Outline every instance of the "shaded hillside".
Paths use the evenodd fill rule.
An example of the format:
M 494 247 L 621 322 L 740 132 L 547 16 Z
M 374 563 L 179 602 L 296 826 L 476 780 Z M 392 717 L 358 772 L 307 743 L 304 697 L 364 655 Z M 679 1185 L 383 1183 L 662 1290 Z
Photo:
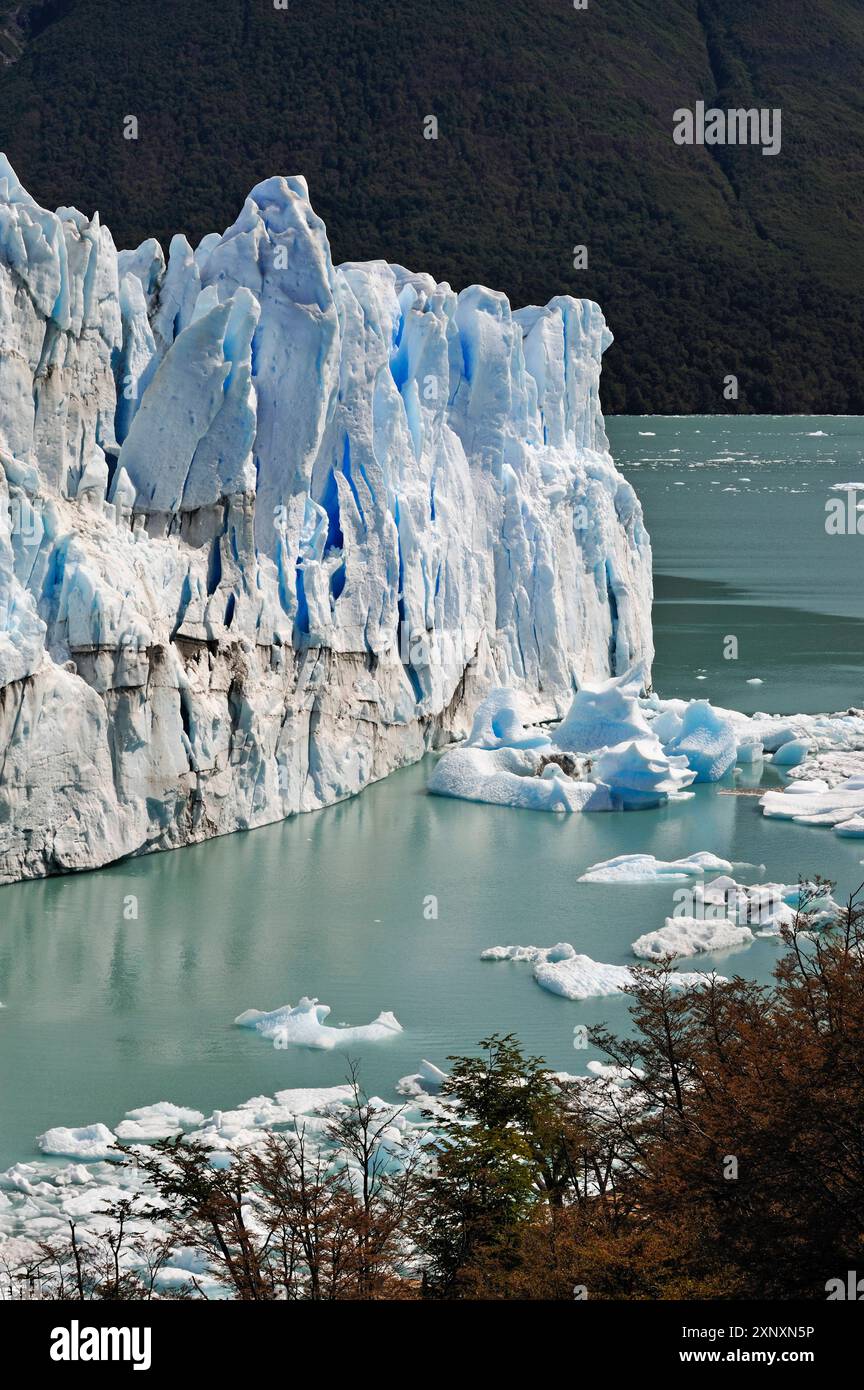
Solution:
M 566 0 L 292 0 L 283 12 L 269 0 L 23 0 L 0 9 L 0 145 L 40 202 L 98 208 L 121 246 L 183 230 L 193 240 L 232 221 L 252 183 L 275 172 L 304 172 L 338 260 L 383 257 L 429 271 L 459 288 L 476 280 L 506 290 L 515 304 L 543 301 L 562 291 L 600 301 L 618 340 L 607 356 L 603 402 L 608 410 L 864 412 L 864 218 L 860 193 L 864 168 L 864 2 L 858 0 L 591 0 L 583 13 Z M 672 113 L 697 102 L 783 108 L 783 149 L 774 159 L 753 148 L 681 148 L 672 141 Z M 723 380 L 731 372 L 741 379 L 738 403 L 723 401 Z M 573 270 L 575 244 L 588 245 L 589 269 Z M 423 117 L 436 114 L 441 138 L 423 139 Z M 139 120 L 139 140 L 123 139 L 123 117 Z

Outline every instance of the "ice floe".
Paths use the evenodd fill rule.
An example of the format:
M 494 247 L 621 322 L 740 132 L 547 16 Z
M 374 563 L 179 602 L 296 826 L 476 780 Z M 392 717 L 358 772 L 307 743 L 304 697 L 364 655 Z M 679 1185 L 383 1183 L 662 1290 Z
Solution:
M 137 1206 L 126 1227 L 133 1236 L 121 1254 L 122 1269 L 147 1273 L 146 1257 L 138 1245 L 165 1237 L 157 1212 L 162 1202 L 133 1160 L 168 1127 L 182 1135 L 181 1143 L 196 1143 L 209 1151 L 209 1163 L 215 1168 L 229 1168 L 238 1152 L 262 1149 L 271 1133 L 301 1134 L 312 1150 L 332 1154 L 355 1172 L 357 1164 L 339 1148 L 329 1126 L 342 1107 L 353 1100 L 351 1084 L 327 1087 L 295 1088 L 255 1097 L 232 1110 L 217 1110 L 205 1119 L 197 1110 L 164 1102 L 131 1110 L 113 1131 L 104 1124 L 51 1129 L 36 1141 L 43 1154 L 0 1172 L 0 1299 L 10 1296 L 15 1268 L 39 1254 L 39 1241 L 68 1240 L 70 1218 L 75 1220 L 77 1241 L 84 1246 L 113 1228 L 105 1207 L 120 1200 L 135 1200 Z M 446 1102 L 431 1095 L 443 1073 L 424 1061 L 410 1097 L 396 1106 L 372 1097 L 369 1102 L 387 1121 L 380 1146 L 380 1158 L 394 1167 L 417 1155 L 431 1129 L 433 1114 L 446 1112 Z M 211 1273 L 206 1254 L 178 1242 L 157 1277 L 156 1292 L 172 1292 L 189 1285 L 193 1278 L 204 1297 L 223 1298 L 228 1292 Z M 130 1143 L 115 1142 L 125 1128 Z M 141 1132 L 133 1137 L 127 1125 L 138 1126 Z M 71 1154 L 75 1162 L 62 1163 Z
M 447 1079 L 448 1074 L 427 1060 L 422 1059 L 418 1072 L 400 1078 L 396 1086 L 397 1093 L 404 1096 L 415 1097 L 437 1092 Z
M 97 1123 L 77 1128 L 57 1127 L 49 1129 L 36 1140 L 40 1149 L 45 1155 L 72 1157 L 84 1160 L 102 1160 L 116 1155 L 117 1143 L 115 1135 L 104 1124 Z
M 116 1127 L 116 1137 L 123 1141 L 135 1141 L 148 1142 L 177 1135 L 186 1128 L 204 1123 L 204 1115 L 196 1110 L 177 1106 L 169 1102 L 160 1102 L 127 1112 L 126 1117 Z
M 800 824 L 833 828 L 840 837 L 857 837 L 861 832 L 861 822 L 864 817 L 864 781 L 859 775 L 847 779 L 835 787 L 829 787 L 823 779 L 797 781 L 782 790 L 766 792 L 760 802 L 764 815 L 769 818 L 790 819 Z
M 443 754 L 428 781 L 428 790 L 437 795 L 531 810 L 569 813 L 590 809 L 589 803 L 599 800 L 596 784 L 568 776 L 556 763 L 544 761 L 542 754 L 532 749 L 503 748 L 492 750 L 461 746 Z
M 827 888 L 822 890 L 809 883 L 790 885 L 775 883 L 743 885 L 725 874 L 706 884 L 698 883 L 679 896 L 688 909 L 666 918 L 664 927 L 641 936 L 633 943 L 632 950 L 637 957 L 653 961 L 729 950 L 749 946 L 759 937 L 778 937 L 783 929 L 795 928 L 806 933 L 836 923 L 840 909 Z
M 666 958 L 688 957 L 710 952 L 727 950 L 752 944 L 755 938 L 751 930 L 745 926 L 738 926 L 731 922 L 682 917 L 670 917 L 663 928 L 639 937 L 633 944 L 632 949 L 635 956 L 643 959 L 656 961 Z
M 578 953 L 570 943 L 560 943 L 548 948 L 518 945 L 489 947 L 481 953 L 481 960 L 500 962 L 505 961 L 523 962 L 533 965 L 533 976 L 538 985 L 552 993 L 576 1001 L 617 994 L 633 986 L 637 978 L 632 968 L 598 962 L 586 955 Z M 671 981 L 673 987 L 682 988 L 705 981 L 708 977 L 703 974 L 672 974 Z
M 382 1012 L 372 1023 L 365 1025 L 332 1027 L 324 1022 L 332 1010 L 313 998 L 303 997 L 295 1007 L 289 1004 L 270 1012 L 249 1009 L 233 1020 L 237 1026 L 253 1029 L 280 1049 L 295 1046 L 328 1050 L 364 1041 L 382 1041 L 402 1032 L 402 1028 L 392 1012 Z
M 774 766 L 796 767 L 804 763 L 810 751 L 810 742 L 806 739 L 791 739 L 785 743 L 771 756 Z
M 649 854 L 622 855 L 590 866 L 579 878 L 578 882 L 609 883 L 641 883 L 661 881 L 678 881 L 698 877 L 710 872 L 730 873 L 735 866 L 730 862 L 710 852 L 700 851 L 687 857 L 671 861 L 662 861 Z

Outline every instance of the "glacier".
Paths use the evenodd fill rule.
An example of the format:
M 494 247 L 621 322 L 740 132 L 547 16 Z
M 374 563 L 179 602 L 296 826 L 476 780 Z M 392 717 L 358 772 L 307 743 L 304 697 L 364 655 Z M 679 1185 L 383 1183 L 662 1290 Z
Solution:
M 254 187 L 233 226 L 195 246 L 177 234 L 166 256 L 155 239 L 119 253 L 106 226 L 71 207 L 40 208 L 0 155 L 0 883 L 103 866 L 125 856 L 173 848 L 330 805 L 471 730 L 472 713 L 493 688 L 518 691 L 533 722 L 562 719 L 582 686 L 651 667 L 651 551 L 638 500 L 610 457 L 599 400 L 601 356 L 612 340 L 598 305 L 566 297 L 514 312 L 504 295 L 476 285 L 461 291 L 383 260 L 334 266 L 325 230 L 300 177 L 272 177 Z

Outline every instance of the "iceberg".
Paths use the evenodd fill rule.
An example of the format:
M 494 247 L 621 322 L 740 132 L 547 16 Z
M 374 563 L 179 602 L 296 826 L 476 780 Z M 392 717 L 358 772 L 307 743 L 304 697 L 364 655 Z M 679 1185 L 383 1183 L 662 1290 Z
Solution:
M 695 773 L 690 770 L 686 757 L 668 757 L 657 739 L 650 735 L 646 738 L 604 749 L 594 759 L 592 773 L 600 786 L 608 789 L 609 809 L 638 810 L 661 806 L 673 798 L 680 798 L 695 779 Z
M 773 755 L 772 759 L 774 766 L 796 767 L 804 763 L 810 751 L 810 742 L 806 739 L 791 739 L 781 745 Z
M 72 1157 L 81 1160 L 102 1160 L 120 1157 L 115 1135 L 103 1123 L 97 1123 L 77 1128 L 57 1127 L 50 1129 L 37 1138 L 37 1144 L 44 1155 Z
M 598 802 L 598 790 L 593 782 L 574 780 L 551 762 L 540 772 L 542 760 L 509 748 L 492 751 L 460 746 L 443 754 L 428 781 L 428 790 L 433 794 L 530 810 L 569 813 L 591 809 L 591 802 Z
M 524 734 L 524 719 L 560 721 L 577 691 L 651 667 L 651 552 L 639 501 L 611 460 L 599 402 L 600 359 L 612 340 L 598 305 L 566 296 L 514 312 L 504 295 L 475 285 L 456 295 L 447 283 L 381 260 L 337 266 L 302 177 L 273 177 L 255 186 L 232 226 L 192 247 L 178 234 L 166 255 L 154 240 L 118 254 L 107 227 L 73 208 L 41 209 L 0 155 L 0 757 L 0 882 L 81 870 L 266 824 L 349 797 L 389 772 L 470 733 L 472 714 L 493 690 L 512 689 L 521 701 L 486 707 L 476 752 L 544 748 L 547 734 Z M 554 773 L 539 800 L 569 810 L 583 793 L 553 785 Z
M 253 1029 L 280 1049 L 296 1046 L 328 1050 L 360 1042 L 386 1040 L 404 1031 L 392 1012 L 383 1012 L 369 1025 L 332 1027 L 324 1022 L 331 1012 L 330 1006 L 319 1004 L 317 999 L 303 997 L 296 1006 L 286 1005 L 269 1013 L 252 1009 L 244 1012 L 234 1020 L 236 1026 Z
M 590 866 L 579 878 L 578 882 L 609 883 L 642 883 L 662 881 L 680 881 L 702 876 L 708 872 L 731 873 L 735 865 L 707 851 L 701 851 L 684 858 L 672 861 L 662 861 L 648 854 L 622 855 Z
M 431 1093 L 438 1092 L 447 1080 L 447 1074 L 439 1068 L 423 1058 L 418 1072 L 401 1078 L 396 1085 L 397 1093 L 409 1097 L 424 1097 Z
M 527 726 L 522 709 L 523 701 L 517 691 L 505 688 L 496 688 L 481 703 L 475 712 L 470 735 L 465 741 L 464 747 L 491 750 L 506 748 L 518 750 L 549 747 L 551 741 L 549 735 L 540 729 Z
M 815 826 L 832 827 L 839 836 L 854 838 L 859 836 L 864 815 L 864 778 L 855 774 L 832 787 L 822 778 L 792 782 L 782 790 L 767 792 L 759 801 L 765 817 L 793 820 L 798 823 Z
M 586 683 L 576 694 L 567 715 L 555 731 L 555 746 L 565 750 L 585 753 L 642 740 L 650 736 L 650 729 L 639 703 L 639 687 L 643 680 L 643 673 L 637 670 L 625 672 L 621 677 L 597 684 Z
M 601 685 L 584 687 L 575 697 L 568 715 L 551 735 L 541 728 L 523 723 L 516 691 L 496 689 L 477 709 L 469 739 L 443 754 L 429 780 L 427 789 L 435 794 L 525 809 L 563 812 L 637 810 L 660 806 L 681 795 L 696 777 L 684 757 L 669 757 L 641 714 L 636 693 L 641 674 L 635 670 Z M 609 745 L 599 741 L 606 738 L 623 740 Z M 621 735 L 636 734 L 629 742 Z
M 118 1139 L 129 1142 L 154 1142 L 160 1139 L 176 1136 L 185 1130 L 202 1124 L 205 1116 L 196 1110 L 177 1106 L 169 1102 L 160 1102 L 127 1112 L 126 1117 L 116 1127 L 115 1134 Z
M 575 948 L 568 943 L 560 943 L 550 948 L 517 945 L 513 946 L 496 946 L 488 948 L 481 953 L 481 960 L 496 961 L 516 961 L 532 963 L 545 962 L 556 963 L 565 960 L 574 959 L 576 955 Z
M 746 926 L 738 926 L 729 921 L 682 917 L 667 917 L 665 927 L 639 937 L 632 945 L 633 954 L 639 958 L 656 961 L 668 958 L 689 957 L 704 953 L 733 949 L 752 944 L 755 939 L 752 931 Z
M 708 701 L 694 701 L 686 707 L 680 732 L 666 745 L 666 752 L 682 755 L 695 773 L 697 782 L 713 782 L 719 780 L 735 766 L 738 752 L 738 741 L 732 721 L 724 718 Z
M 561 943 L 549 948 L 529 946 L 497 946 L 486 949 L 481 954 L 482 960 L 526 962 L 533 965 L 533 976 L 538 985 L 550 992 L 568 999 L 578 1001 L 620 993 L 632 987 L 637 981 L 637 976 L 631 967 L 600 963 L 586 955 L 577 953 L 570 943 Z M 707 977 L 699 973 L 684 974 L 672 972 L 670 983 L 672 988 L 686 988 L 706 981 Z

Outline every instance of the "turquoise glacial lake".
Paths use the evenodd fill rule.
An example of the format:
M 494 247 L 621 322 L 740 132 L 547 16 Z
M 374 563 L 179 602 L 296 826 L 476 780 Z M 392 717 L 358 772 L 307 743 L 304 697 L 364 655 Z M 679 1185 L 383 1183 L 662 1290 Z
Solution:
M 425 795 L 429 759 L 341 805 L 265 829 L 83 875 L 0 888 L 0 1168 L 35 1155 L 35 1136 L 54 1125 L 116 1124 L 130 1108 L 166 1100 L 208 1112 L 287 1087 L 336 1084 L 344 1079 L 345 1053 L 275 1048 L 232 1022 L 246 1008 L 271 1009 L 310 994 L 333 1008 L 329 1022 L 367 1023 L 385 1008 L 394 1011 L 405 1031 L 387 1042 L 353 1046 L 368 1090 L 392 1098 L 396 1080 L 427 1058 L 440 1065 L 493 1031 L 511 1031 L 558 1070 L 581 1071 L 594 1053 L 573 1049 L 574 1028 L 603 1021 L 623 1031 L 628 1021 L 626 999 L 569 1002 L 540 990 L 526 965 L 481 963 L 483 948 L 504 943 L 548 945 L 564 940 L 603 963 L 631 964 L 630 943 L 672 912 L 672 886 L 579 885 L 585 866 L 620 853 L 643 852 L 670 859 L 702 850 L 766 866 L 765 879 L 794 882 L 799 874 L 827 874 L 847 893 L 864 875 L 861 845 L 820 830 L 762 819 L 756 798 L 722 796 L 716 787 L 699 787 L 693 801 L 642 814 L 559 816 L 458 803 Z M 607 422 L 615 458 L 641 495 L 655 551 L 655 686 L 664 696 L 701 697 L 750 712 L 817 712 L 864 705 L 861 569 L 864 537 L 825 535 L 825 502 L 834 483 L 854 480 L 864 473 L 864 420 L 830 418 L 620 418 Z M 745 951 L 701 958 L 697 965 L 768 981 L 777 956 L 777 944 L 761 939 Z M 138 920 L 124 920 L 124 900 L 138 897 Z M 438 920 L 426 920 L 423 900 L 436 895 Z M 738 660 L 724 660 L 724 640 L 738 639 Z

